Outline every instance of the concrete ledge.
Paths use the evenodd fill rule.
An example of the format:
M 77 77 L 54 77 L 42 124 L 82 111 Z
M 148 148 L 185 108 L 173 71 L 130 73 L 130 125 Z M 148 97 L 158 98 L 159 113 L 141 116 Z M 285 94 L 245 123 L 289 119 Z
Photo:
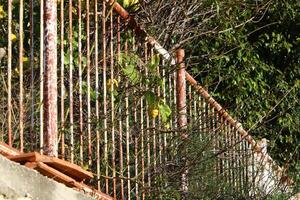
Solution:
M 90 200 L 95 199 L 89 196 L 80 193 L 76 191 L 50 179 L 40 174 L 34 170 L 29 169 L 16 163 L 11 161 L 4 157 L 0 155 L 0 200 L 4 199 L 11 200 L 24 199 L 43 200 Z

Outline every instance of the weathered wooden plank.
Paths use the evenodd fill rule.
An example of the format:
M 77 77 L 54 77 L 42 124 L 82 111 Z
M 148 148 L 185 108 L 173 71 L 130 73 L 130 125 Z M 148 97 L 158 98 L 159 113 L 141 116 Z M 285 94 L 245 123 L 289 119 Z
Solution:
M 18 155 L 10 156 L 8 156 L 9 159 L 13 161 L 21 163 L 32 162 L 40 162 L 44 163 L 53 168 L 73 178 L 77 181 L 81 181 L 86 180 L 93 178 L 93 174 L 90 172 L 86 171 L 77 165 L 68 162 L 54 157 L 50 157 L 45 155 L 42 155 L 36 152 L 32 152 L 30 153 L 26 153 Z
M 19 153 L 21 152 L 16 149 L 10 146 L 3 142 L 0 142 L 0 154 L 4 156 L 13 156 L 21 154 Z

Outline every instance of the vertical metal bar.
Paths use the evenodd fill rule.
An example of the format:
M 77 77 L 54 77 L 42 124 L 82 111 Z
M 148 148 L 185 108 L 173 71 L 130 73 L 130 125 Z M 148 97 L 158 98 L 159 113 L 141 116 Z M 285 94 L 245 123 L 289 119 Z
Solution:
M 158 129 L 157 133 L 158 141 L 158 166 L 162 166 L 162 144 L 163 146 L 162 139 L 162 135 L 160 131 L 159 130 L 163 130 L 162 129 L 162 127 L 161 118 L 159 114 L 158 116 L 158 120 L 157 124 L 159 131 Z M 161 99 L 161 89 L 160 85 L 158 85 L 157 90 L 158 98 Z M 161 75 L 159 64 L 157 67 L 157 73 L 160 77 Z M 160 178 L 162 178 L 162 174 L 161 173 Z M 157 186 L 160 187 L 160 185 Z M 156 56 L 155 54 L 154 56 Z
M 215 109 L 214 108 L 215 116 L 215 124 L 216 146 L 216 152 L 219 152 L 221 148 L 220 142 L 222 142 L 222 136 L 220 130 L 221 130 L 220 123 L 220 117 L 219 112 Z M 221 156 L 217 156 L 217 169 L 218 177 L 219 175 L 221 179 L 222 177 L 222 173 L 221 175 L 222 171 L 221 169 L 222 167 L 222 160 Z
M 20 0 L 19 9 L 19 75 L 20 88 L 19 95 L 20 95 L 19 98 L 19 121 L 20 141 L 20 151 L 23 152 L 24 144 L 24 107 L 23 102 L 24 98 L 23 77 L 23 57 L 24 51 L 23 47 L 24 29 L 23 22 L 24 8 L 24 4 L 23 0 Z
M 188 87 L 188 98 L 189 96 L 188 101 L 188 106 L 189 104 L 188 110 L 189 112 L 188 117 L 189 123 L 191 123 L 192 125 L 193 121 L 193 103 L 192 105 L 193 101 L 193 97 L 194 97 L 192 94 L 192 88 L 190 84 Z
M 165 66 L 165 62 L 163 59 L 162 64 L 162 69 L 163 85 L 162 91 L 163 95 L 163 101 L 166 102 L 167 102 L 166 99 L 166 75 Z M 166 165 L 167 159 L 166 155 L 167 139 L 167 133 L 164 133 L 163 136 L 163 151 L 164 161 Z
M 224 138 L 225 138 L 224 131 L 224 122 L 223 118 L 221 114 L 219 114 L 219 121 L 220 119 L 219 124 L 220 142 L 220 150 L 224 150 L 226 148 L 225 144 L 226 145 Z M 225 184 L 225 180 L 224 165 L 225 154 L 223 153 L 221 154 L 220 163 L 220 173 L 222 176 L 222 180 Z
M 177 88 L 176 86 L 177 94 L 177 100 L 178 120 L 178 126 L 180 130 L 181 139 L 184 140 L 188 138 L 186 130 L 187 126 L 187 119 L 186 114 L 187 116 L 186 93 L 186 80 L 185 76 L 184 51 L 183 49 L 179 49 L 176 53 L 177 62 L 179 67 L 177 71 Z M 181 176 L 181 198 L 183 199 L 187 199 L 188 189 L 187 176 L 188 172 L 185 168 Z M 183 162 L 186 162 L 186 158 L 184 156 L 183 158 Z
M 57 156 L 57 0 L 46 0 L 44 6 L 45 11 L 44 15 L 45 27 L 45 73 L 44 77 L 45 81 L 44 88 L 45 91 L 44 96 L 44 106 L 45 104 L 44 113 L 44 123 L 45 128 L 44 133 L 44 150 L 47 155 L 52 156 Z
M 234 126 L 232 126 L 233 132 L 233 140 L 234 148 L 233 146 L 234 150 L 234 160 L 233 158 L 234 166 L 234 171 L 235 179 L 234 177 L 235 182 L 235 186 L 236 192 L 239 192 L 239 186 L 238 184 L 239 180 L 238 169 L 237 152 L 238 154 L 237 150 L 239 143 L 238 145 L 237 140 L 236 136 L 237 138 L 236 130 Z
M 212 148 L 214 149 L 212 149 L 215 154 L 216 151 L 216 147 L 217 135 L 215 129 L 215 120 L 216 122 L 215 116 L 215 112 L 213 107 L 209 104 L 208 106 L 209 112 L 210 131 L 210 133 L 212 141 Z M 213 169 L 214 175 L 217 177 L 218 176 L 217 171 L 218 173 L 217 166 L 217 162 L 218 158 L 215 158 L 213 161 L 214 164 Z
M 225 136 L 226 150 L 226 184 L 231 184 L 230 181 L 231 181 L 230 168 L 230 152 L 231 154 L 229 147 L 230 149 L 230 144 L 229 131 L 228 120 L 227 122 L 225 118 L 224 121 Z
M 120 117 L 119 122 L 119 142 L 120 160 L 120 164 L 119 162 L 121 180 L 120 181 L 120 196 L 121 200 L 125 199 L 124 198 L 124 182 L 123 163 L 123 135 L 122 122 L 122 118 Z M 121 18 L 119 15 L 117 18 L 117 55 L 118 61 L 120 61 L 121 51 L 121 30 L 120 28 Z M 121 116 L 122 114 L 122 110 L 121 106 L 122 102 L 120 101 L 119 111 L 119 115 Z M 118 77 L 118 82 L 122 81 L 121 80 L 120 74 Z
M 79 118 L 80 144 L 80 165 L 83 166 L 83 123 L 83 106 L 82 87 L 82 4 L 81 0 L 78 0 L 78 67 L 79 85 Z
M 176 91 L 177 85 L 177 70 L 174 70 L 173 75 L 172 73 L 171 77 L 172 75 L 171 80 L 173 79 L 173 85 L 172 83 L 173 87 L 172 86 L 173 93 L 173 106 L 175 115 L 174 113 L 173 118 L 174 122 L 173 126 L 174 130 L 175 130 L 173 134 L 173 139 L 178 137 L 178 131 L 177 133 L 178 125 L 178 118 L 177 113 L 178 115 L 177 102 L 177 89 Z M 178 144 L 178 143 L 177 139 L 175 139 L 172 145 L 172 148 L 174 148 L 174 144 L 176 147 Z
M 169 96 L 168 101 L 170 102 L 169 105 L 170 103 L 170 108 L 173 109 L 172 114 L 171 112 L 170 129 L 173 130 L 174 130 L 173 122 L 174 120 L 174 115 L 175 117 L 174 113 L 175 111 L 174 106 L 175 108 L 173 100 L 174 100 L 173 94 L 175 93 L 173 92 L 174 88 L 172 87 L 173 83 L 172 76 L 173 78 L 173 73 L 170 73 L 169 71 L 168 78 L 168 94 Z M 173 138 L 174 134 L 172 132 L 170 133 L 169 134 L 169 143 L 170 147 L 168 148 L 172 149 L 173 147 L 174 141 L 173 143 Z
M 226 120 L 227 124 L 227 126 L 228 130 L 227 128 L 228 133 L 227 138 L 228 136 L 229 151 L 228 149 L 229 153 L 229 158 L 228 167 L 229 177 L 229 181 L 230 185 L 234 186 L 233 176 L 233 172 L 232 174 L 233 169 L 232 162 L 233 158 L 232 141 L 232 135 L 230 123 L 227 121 Z
M 226 176 L 227 177 L 226 182 L 227 184 L 231 184 L 231 180 L 230 167 L 230 155 L 231 153 L 229 147 L 230 149 L 230 140 L 229 135 L 230 137 L 229 131 L 229 127 L 228 122 L 224 117 L 224 126 L 225 132 L 226 148 Z
M 170 121 L 172 120 L 170 120 L 164 124 L 162 128 L 162 129 L 166 130 L 165 131 L 162 136 L 163 137 L 162 146 L 162 155 L 163 159 L 161 164 L 162 174 L 161 176 L 163 180 L 164 179 L 167 177 L 166 174 L 166 166 L 168 161 L 167 152 L 167 146 L 168 144 L 167 139 L 169 135 L 170 134 L 166 132 L 169 131 L 170 127 Z M 165 60 L 162 59 L 162 74 L 163 84 L 162 89 L 163 101 L 168 103 L 170 107 L 170 102 L 167 102 L 166 85 L 167 81 L 166 77 Z M 161 187 L 167 187 L 168 184 L 166 180 L 164 185 L 161 185 Z
M 40 100 L 39 105 L 40 103 L 40 108 L 39 112 L 40 116 L 40 153 L 43 153 L 44 133 L 44 112 L 43 114 L 44 108 L 44 64 L 45 66 L 44 59 L 44 0 L 40 0 L 40 78 L 39 76 L 40 82 Z
M 176 55 L 177 57 L 177 62 L 179 66 L 179 68 L 177 71 L 177 84 L 176 88 L 177 92 L 177 100 L 178 118 L 178 125 L 180 129 L 185 128 L 187 124 L 187 120 L 186 113 L 187 115 L 186 98 L 186 83 L 185 74 L 184 55 L 184 51 L 185 50 L 182 49 L 178 50 Z M 186 133 L 184 130 L 181 134 L 181 138 L 184 139 L 188 138 L 187 137 Z
M 144 111 L 144 99 L 143 96 L 140 100 L 140 120 L 141 140 L 141 175 L 142 181 L 141 179 L 142 189 L 142 200 L 146 199 L 145 198 L 145 190 L 144 192 L 145 184 L 145 177 L 144 179 L 145 173 L 145 165 L 144 144 Z M 143 87 L 143 83 L 140 83 L 140 87 L 142 88 Z
M 246 140 L 243 137 L 243 155 L 244 153 L 243 160 L 243 171 L 244 169 L 243 188 L 244 194 L 247 194 L 247 191 L 249 191 L 249 186 L 248 188 L 249 182 L 249 176 L 252 176 L 249 173 L 249 167 L 248 169 L 249 159 L 248 148 Z
M 60 3 L 60 63 L 61 61 L 60 66 L 61 70 L 60 71 L 60 77 L 61 101 L 61 112 L 61 149 L 62 159 L 66 158 L 65 157 L 65 114 L 64 116 L 65 108 L 64 103 L 65 99 L 65 95 L 64 76 L 64 0 L 61 0 Z
M 245 156 L 244 149 L 244 141 L 242 136 L 240 134 L 239 137 L 239 141 L 241 141 L 240 145 L 239 156 L 240 163 L 239 167 L 240 171 L 240 190 L 243 195 L 245 195 L 244 190 L 245 187 L 244 182 L 245 175 L 244 166 L 244 161 L 246 154 Z
M 160 166 L 165 166 L 167 161 L 166 156 L 166 150 L 165 152 L 167 142 L 166 135 L 166 133 L 164 132 L 160 132 L 159 135 L 159 141 L 158 139 L 159 147 L 159 160 Z M 161 99 L 162 96 L 163 103 L 164 101 L 166 104 L 166 89 L 165 87 L 166 79 L 165 77 L 166 75 L 164 67 L 164 61 L 162 61 L 162 65 L 161 69 L 160 69 L 159 65 L 157 70 L 159 75 L 161 74 L 162 78 L 162 87 L 159 86 L 158 89 L 158 95 Z M 161 118 L 159 115 L 159 125 L 158 125 L 160 130 L 164 130 L 166 125 L 167 124 L 161 123 Z M 160 167 L 160 169 L 162 172 L 160 175 L 160 179 L 166 178 L 165 177 L 165 167 Z M 163 184 L 165 185 L 159 185 L 159 187 L 162 187 L 167 186 L 167 183 Z M 160 194 L 160 198 L 162 197 Z M 165 123 L 167 123 L 166 121 Z
M 99 121 L 99 76 L 98 55 L 99 51 L 98 46 L 98 26 L 99 28 L 98 22 L 99 24 L 98 15 L 98 0 L 94 0 L 94 4 L 95 26 L 95 82 L 96 86 L 95 87 L 96 99 L 96 103 L 95 107 L 96 111 L 96 116 L 97 124 Z M 101 188 L 100 187 L 100 134 L 98 126 L 96 128 L 96 151 L 96 158 L 97 178 L 97 185 L 99 192 Z M 82 0 L 78 0 L 80 1 Z
M 103 77 L 103 105 L 104 125 L 104 153 L 105 173 L 105 190 L 107 194 L 109 192 L 109 188 L 108 169 L 108 145 L 107 126 L 107 91 L 106 84 L 107 80 L 106 75 L 107 66 L 106 59 L 106 1 L 104 0 L 102 2 L 102 44 L 103 64 L 103 73 L 102 71 Z
M 8 103 L 7 101 L 8 107 L 8 142 L 9 146 L 12 146 L 12 111 L 11 88 L 12 88 L 11 83 L 11 79 L 12 71 L 11 73 L 12 63 L 12 42 L 11 38 L 12 32 L 12 0 L 8 0 L 8 78 L 7 82 L 8 80 L 7 86 L 8 84 Z
M 88 129 L 88 163 L 90 167 L 92 163 L 92 147 L 91 128 L 91 89 L 90 70 L 90 8 L 89 1 L 86 1 L 86 34 L 87 40 L 86 38 L 87 52 L 87 56 L 86 54 L 87 60 L 87 116 L 88 123 L 87 121 Z
M 156 119 L 154 118 L 152 118 L 152 133 L 153 149 L 153 166 L 154 170 L 153 170 L 155 175 L 154 176 L 154 183 L 156 184 L 157 165 L 157 144 L 156 133 L 157 135 L 156 130 Z M 151 63 L 154 56 L 153 48 L 151 48 L 150 53 L 150 61 Z M 155 89 L 153 87 L 152 92 L 156 93 L 155 92 Z
M 138 171 L 139 173 L 138 166 L 138 151 L 139 153 L 138 147 L 139 147 L 138 143 L 139 135 L 141 133 L 133 133 L 134 143 L 134 162 L 135 180 L 135 193 L 136 199 L 139 199 L 139 184 Z M 138 102 L 136 98 L 133 98 L 133 104 L 134 106 L 133 110 L 134 114 L 134 118 L 133 123 L 134 121 L 133 127 L 137 127 L 134 129 L 138 129 L 137 124 L 138 124 L 137 115 L 137 104 Z M 136 50 L 135 38 L 133 35 L 132 40 L 132 49 L 135 54 Z M 134 94 L 136 91 L 136 89 L 134 89 L 133 92 Z M 133 130 L 136 132 L 139 130 Z
M 240 188 L 241 190 L 241 179 L 240 162 L 240 150 L 239 135 L 236 129 L 237 128 L 233 128 L 235 129 L 235 144 L 236 150 L 235 148 L 235 153 L 236 157 L 235 155 L 236 171 L 236 178 L 237 190 L 240 194 L 241 191 Z
M 116 180 L 116 165 L 115 158 L 116 160 L 115 151 L 115 129 L 114 122 L 115 120 L 114 97 L 113 93 L 115 84 L 114 83 L 114 46 L 113 48 L 114 43 L 114 39 L 113 30 L 114 26 L 113 21 L 113 11 L 111 11 L 110 14 L 110 69 L 111 89 L 111 113 L 111 126 L 112 146 L 112 163 L 113 183 L 113 196 L 115 200 L 117 192 L 116 189 L 117 185 Z
M 31 150 L 33 150 L 34 139 L 36 139 L 34 136 L 34 123 L 35 117 L 34 119 L 35 105 L 35 101 L 34 82 L 34 39 L 35 41 L 34 34 L 34 23 L 33 10 L 34 4 L 33 0 L 30 0 L 30 67 L 31 73 L 30 77 L 31 83 L 30 81 L 31 100 L 31 115 L 30 132 L 31 146 Z
M 252 196 L 256 196 L 257 194 L 256 190 L 255 192 L 256 185 L 256 182 L 257 172 L 258 174 L 257 170 L 258 170 L 256 166 L 255 167 L 256 163 L 256 157 L 254 152 L 252 151 L 250 151 L 251 156 L 250 160 L 251 164 L 251 178 L 250 191 L 254 191 L 253 192 Z
M 252 155 L 250 151 L 251 151 L 249 147 L 251 146 L 247 143 L 246 139 L 245 141 L 245 146 L 246 156 L 245 163 L 246 179 L 246 183 L 245 181 L 246 186 L 245 188 L 248 193 L 251 189 L 252 181 L 252 175 L 251 171 L 254 169 L 251 169 L 252 161 Z M 250 164 L 250 168 L 249 166 Z
M 234 128 L 235 132 L 233 133 L 235 133 L 235 137 L 236 155 L 235 159 L 236 165 L 237 183 L 237 187 L 239 194 L 241 191 L 241 174 L 242 174 L 240 170 L 240 155 L 241 157 L 240 152 L 241 154 L 240 147 L 241 143 L 240 142 L 240 138 L 239 140 L 240 135 L 237 130 L 238 129 Z
M 237 130 L 236 128 L 237 139 L 238 145 L 237 153 L 239 154 L 237 155 L 238 161 L 238 166 L 239 182 L 239 192 L 242 193 L 243 193 L 243 171 L 242 164 L 243 166 L 242 161 L 244 156 L 243 153 L 243 145 L 242 138 L 238 131 Z
M 129 122 L 129 98 L 128 85 L 128 81 L 126 81 L 126 93 L 125 102 L 125 106 L 126 112 L 125 110 L 126 118 L 126 153 L 126 157 L 127 175 L 127 192 L 128 194 L 127 199 L 131 199 L 131 185 L 130 176 L 131 178 L 130 171 L 130 139 Z M 125 45 L 125 53 L 127 57 L 128 55 L 128 42 L 126 38 Z
M 134 133 L 134 156 L 135 160 L 134 158 L 135 166 L 135 185 L 136 199 L 139 199 L 139 186 L 138 184 L 139 182 L 138 175 L 139 177 L 138 172 L 138 151 L 139 153 L 138 146 L 139 148 L 138 142 L 138 138 L 139 136 L 137 135 L 141 133 Z M 134 123 L 136 123 L 132 126 L 137 126 L 138 122 L 137 121 L 137 104 L 136 106 L 137 102 L 135 98 L 134 106 L 135 104 L 134 109 Z M 133 130 L 136 131 L 138 130 Z
M 149 104 L 150 103 L 146 102 L 146 112 L 147 110 L 146 119 L 146 128 L 147 146 L 147 172 L 148 186 L 149 191 L 151 187 L 151 153 L 150 136 L 150 126 L 149 109 Z M 149 44 L 145 43 L 145 62 L 147 63 L 149 61 L 148 54 L 148 45 Z M 148 74 L 148 70 L 146 67 L 145 72 L 146 77 Z M 150 86 L 146 85 L 146 89 L 149 89 L 149 87 Z M 148 192 L 147 193 L 150 197 L 150 193 Z
M 197 103 L 198 99 L 198 95 L 196 95 L 196 91 L 193 89 L 192 88 L 193 94 L 192 93 L 193 97 L 193 120 L 194 124 L 193 125 L 199 124 L 197 122 L 198 119 L 199 121 L 199 117 L 198 110 L 199 110 L 197 106 L 198 105 Z M 201 130 L 200 128 L 199 126 L 199 130 Z
M 69 0 L 69 52 L 70 50 L 69 59 L 69 101 L 70 105 L 69 106 L 70 126 L 71 152 L 71 161 L 73 164 L 74 160 L 74 115 L 73 106 L 74 102 L 73 95 L 73 29 L 73 18 L 72 14 L 73 8 L 72 0 Z
M 221 116 L 221 123 L 222 127 L 221 131 L 222 131 L 223 138 L 222 142 L 224 143 L 223 145 L 223 149 L 225 150 L 223 154 L 223 169 L 224 183 L 227 184 L 227 145 L 228 147 L 227 142 L 227 137 L 226 126 L 226 122 L 223 116 Z
M 199 103 L 198 105 L 200 109 L 199 110 L 198 119 L 199 117 L 199 125 L 200 123 L 199 127 L 201 131 L 201 134 L 199 134 L 199 138 L 202 142 L 203 135 L 204 135 L 206 130 L 205 129 L 206 125 L 205 124 L 205 117 L 204 119 L 205 113 L 205 103 L 204 98 L 203 98 L 199 95 L 198 97 Z
M 234 186 L 233 189 L 234 192 L 238 191 L 236 189 L 236 176 L 235 172 L 236 168 L 234 167 L 236 167 L 235 162 L 235 153 L 236 155 L 235 148 L 235 137 L 234 128 L 231 124 L 230 126 L 231 130 L 231 134 L 230 136 L 232 147 L 231 145 L 232 153 L 232 160 L 231 158 L 232 164 L 232 182 L 233 180 L 232 186 Z

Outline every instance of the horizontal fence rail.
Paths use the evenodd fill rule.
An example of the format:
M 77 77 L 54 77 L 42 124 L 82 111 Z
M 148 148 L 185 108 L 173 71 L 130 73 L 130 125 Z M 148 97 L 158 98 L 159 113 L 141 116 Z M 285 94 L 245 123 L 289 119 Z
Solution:
M 182 68 L 184 60 L 176 59 L 143 30 L 134 19 L 115 1 L 81 1 L 61 0 L 57 1 L 57 27 L 57 47 L 46 46 L 49 36 L 49 25 L 45 24 L 44 16 L 48 16 L 44 1 L 19 1 L 3 0 L 0 5 L 3 9 L 0 13 L 0 49 L 4 54 L 0 55 L 1 79 L 1 108 L 0 119 L 1 127 L 0 140 L 25 152 L 36 151 L 43 153 L 46 127 L 44 125 L 45 117 L 51 118 L 52 115 L 44 115 L 44 108 L 47 103 L 44 98 L 46 92 L 51 99 L 57 99 L 57 139 L 58 157 L 79 165 L 94 173 L 95 177 L 91 183 L 100 190 L 118 199 L 147 199 L 162 193 L 172 185 L 170 180 L 176 167 L 174 162 L 179 154 L 184 153 L 183 157 L 185 170 L 181 175 L 181 180 L 187 183 L 180 186 L 194 185 L 189 191 L 202 190 L 201 179 L 209 178 L 211 174 L 217 174 L 216 178 L 224 181 L 223 190 L 232 185 L 236 193 L 258 194 L 257 187 L 270 192 L 285 174 L 243 128 Z M 210 169 L 202 169 L 206 176 L 200 177 L 198 169 L 189 168 L 188 162 L 193 163 L 191 148 L 196 146 L 191 141 L 196 141 L 204 147 L 207 158 L 213 157 Z M 49 55 L 57 57 L 57 83 L 54 88 L 45 80 L 49 65 Z M 179 152 L 184 145 L 191 145 L 185 152 Z M 266 168 L 271 169 L 271 176 L 265 174 Z M 49 89 L 57 92 L 58 96 L 48 93 Z M 185 103 L 178 97 L 179 93 L 184 95 Z M 274 181 L 272 188 L 265 182 Z M 182 72 L 185 78 L 177 81 Z M 182 80 L 186 85 L 186 89 L 181 88 Z

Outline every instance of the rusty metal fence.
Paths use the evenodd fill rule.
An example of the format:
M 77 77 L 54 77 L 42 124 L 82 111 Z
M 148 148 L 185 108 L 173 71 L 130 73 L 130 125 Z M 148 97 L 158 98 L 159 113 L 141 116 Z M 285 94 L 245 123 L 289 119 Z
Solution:
M 19 1 L 5 0 L 0 2 L 0 47 L 5 53 L 0 57 L 1 69 L 1 109 L 0 118 L 1 128 L 0 139 L 23 151 L 45 151 L 45 129 L 44 122 L 56 115 L 50 111 L 45 112 L 44 107 L 51 107 L 51 100 L 57 102 L 57 119 L 57 123 L 46 132 L 50 134 L 57 129 L 57 137 L 51 139 L 57 141 L 58 157 L 80 165 L 95 174 L 94 184 L 102 191 L 118 199 L 145 199 L 168 187 L 168 182 L 162 181 L 167 175 L 167 168 L 180 149 L 180 143 L 188 143 L 192 140 L 206 141 L 215 157 L 213 171 L 238 191 L 248 192 L 257 184 L 256 177 L 257 169 L 252 170 L 254 161 L 261 150 L 240 124 L 231 118 L 222 108 L 185 70 L 182 51 L 178 52 L 175 59 L 141 28 L 134 19 L 115 1 L 79 1 L 59 0 L 55 10 L 56 1 Z M 186 162 L 186 178 L 183 182 L 200 182 L 187 175 L 193 170 L 188 170 L 189 166 Z M 55 87 L 45 80 L 58 77 Z M 57 12 L 57 26 L 50 23 L 48 18 L 54 18 Z M 56 39 L 54 35 L 57 27 L 57 47 L 48 45 Z M 57 69 L 50 66 L 52 61 L 57 63 Z M 267 162 L 274 164 L 271 158 L 267 155 Z M 51 91 L 57 91 L 57 98 Z M 187 186 L 183 184 L 181 189 L 185 190 Z M 52 74 L 46 74 L 50 70 Z

